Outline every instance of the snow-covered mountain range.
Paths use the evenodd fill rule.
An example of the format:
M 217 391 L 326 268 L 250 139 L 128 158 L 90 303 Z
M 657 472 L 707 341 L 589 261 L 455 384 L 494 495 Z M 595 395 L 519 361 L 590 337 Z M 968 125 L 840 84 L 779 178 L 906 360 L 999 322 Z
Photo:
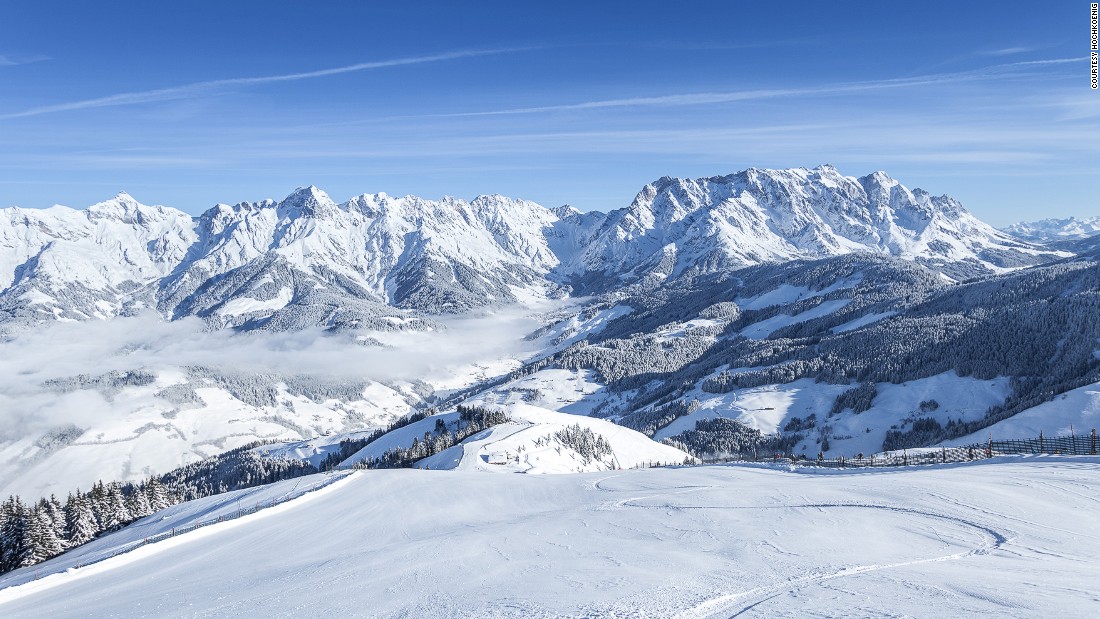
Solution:
M 629 207 L 611 212 L 589 243 L 565 269 L 569 274 L 603 274 L 605 283 L 651 276 L 664 277 L 803 258 L 817 258 L 864 251 L 912 259 L 955 278 L 999 272 L 1043 261 L 1044 251 L 1013 238 L 978 220 L 955 200 L 947 196 L 934 196 L 920 189 L 911 191 L 881 171 L 859 178 L 845 176 L 830 165 L 810 169 L 801 168 L 782 170 L 749 169 L 729 176 L 690 180 L 665 177 L 644 187 Z
M 328 327 L 402 324 L 404 308 L 450 313 L 481 305 L 514 301 L 529 290 L 546 295 L 544 275 L 559 263 L 550 241 L 561 220 L 556 213 L 535 204 L 496 196 L 483 196 L 469 202 L 447 198 L 440 201 L 390 197 L 383 194 L 359 196 L 339 205 L 314 186 L 298 190 L 281 201 L 219 205 L 194 218 L 171 208 L 142 205 L 125 193 L 81 211 L 59 207 L 43 210 L 7 209 L 0 219 L 0 246 L 6 259 L 0 269 L 5 288 L 0 295 L 0 309 L 11 318 L 28 320 L 108 318 L 153 309 L 170 319 L 197 315 L 215 326 L 288 329 L 316 326 Z M 567 231 L 558 231 L 557 238 L 568 239 Z
M 1063 218 L 1051 218 L 1030 222 L 1021 222 L 1004 227 L 1003 231 L 1023 240 L 1034 243 L 1047 243 L 1057 241 L 1066 241 L 1082 239 L 1100 235 L 1100 216 L 1079 219 L 1075 217 Z
M 782 170 L 751 169 L 729 176 L 692 180 L 665 178 L 645 186 L 629 206 L 609 213 L 582 213 L 570 207 L 550 208 L 493 194 L 468 201 L 364 194 L 338 204 L 316 187 L 301 188 L 282 200 L 215 206 L 196 218 L 169 207 L 143 205 L 125 193 L 81 211 L 58 206 L 43 210 L 8 208 L 0 214 L 0 315 L 7 322 L 103 318 L 154 310 L 169 319 L 196 315 L 215 327 L 282 330 L 308 327 L 425 327 L 407 312 L 456 313 L 475 307 L 582 292 L 608 291 L 624 284 L 799 258 L 814 258 L 866 251 L 912 259 L 956 279 L 1008 270 L 1052 259 L 1056 254 L 1013 238 L 979 221 L 952 198 L 909 189 L 880 171 L 858 179 L 844 176 L 831 166 Z

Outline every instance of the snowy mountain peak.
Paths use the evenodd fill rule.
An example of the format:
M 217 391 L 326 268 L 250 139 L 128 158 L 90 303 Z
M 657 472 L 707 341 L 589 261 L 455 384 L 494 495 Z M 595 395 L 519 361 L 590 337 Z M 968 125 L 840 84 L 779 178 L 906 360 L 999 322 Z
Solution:
M 566 219 L 580 215 L 583 212 L 569 204 L 565 204 L 551 209 L 554 215 L 560 219 Z
M 972 216 L 959 202 L 946 196 L 934 197 L 923 191 L 913 192 L 884 172 L 875 172 L 859 178 L 844 176 L 831 164 L 812 168 L 771 169 L 750 168 L 734 174 L 692 180 L 664 177 L 644 186 L 629 207 L 609 213 L 605 223 L 569 270 L 591 283 L 590 273 L 615 274 L 604 282 L 608 286 L 618 285 L 623 278 L 668 277 L 684 273 L 750 265 L 758 262 L 820 257 L 863 251 L 906 257 L 942 270 L 952 277 L 969 277 L 1044 261 L 1043 250 L 1013 240 Z
M 896 180 L 889 176 L 889 174 L 880 170 L 864 176 L 858 179 L 861 184 L 865 186 L 869 185 L 887 187 L 899 184 Z M 834 167 L 830 169 L 837 174 L 839 174 Z
M 180 211 L 162 206 L 148 206 L 139 202 L 126 192 L 120 192 L 113 198 L 90 206 L 83 212 L 89 220 L 109 219 L 128 224 L 145 225 L 151 221 L 187 216 Z
M 331 215 L 338 210 L 336 203 L 323 191 L 315 186 L 311 186 L 298 188 L 279 203 L 278 208 L 280 216 L 294 218 L 299 216 L 313 218 L 320 218 Z
M 373 194 L 361 194 L 350 199 L 346 202 L 340 205 L 341 210 L 351 213 L 357 213 L 367 218 L 372 219 L 380 214 L 385 208 L 387 204 L 392 203 L 393 199 L 387 194 L 383 192 Z

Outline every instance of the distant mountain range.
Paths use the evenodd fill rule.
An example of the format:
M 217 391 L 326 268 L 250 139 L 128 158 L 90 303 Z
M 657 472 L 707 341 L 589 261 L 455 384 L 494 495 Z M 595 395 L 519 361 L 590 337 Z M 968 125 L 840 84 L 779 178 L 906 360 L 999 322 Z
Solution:
M 338 205 L 316 186 L 299 189 L 283 200 L 215 206 L 196 218 L 169 207 L 143 205 L 125 193 L 81 211 L 58 206 L 42 210 L 8 208 L 0 216 L 0 315 L 10 321 L 104 318 L 154 309 L 168 319 L 197 315 L 215 326 L 286 330 L 310 326 L 340 327 L 402 325 L 405 310 L 446 314 L 525 298 L 606 291 L 627 284 L 786 260 L 824 257 L 866 251 L 913 260 L 958 280 L 1053 260 L 1058 254 L 1020 240 L 982 223 L 951 198 L 908 189 L 880 171 L 861 178 L 845 177 L 829 165 L 813 169 L 747 170 L 730 176 L 691 180 L 664 178 L 645 186 L 629 206 L 609 213 L 582 213 L 568 206 L 550 209 L 531 202 L 491 194 L 470 201 L 364 194 Z
M 1051 218 L 1030 222 L 1020 222 L 1006 227 L 1001 230 L 1023 240 L 1035 243 L 1047 243 L 1059 241 L 1070 241 L 1084 239 L 1100 235 L 1100 215 L 1083 219 L 1072 217 L 1062 219 Z

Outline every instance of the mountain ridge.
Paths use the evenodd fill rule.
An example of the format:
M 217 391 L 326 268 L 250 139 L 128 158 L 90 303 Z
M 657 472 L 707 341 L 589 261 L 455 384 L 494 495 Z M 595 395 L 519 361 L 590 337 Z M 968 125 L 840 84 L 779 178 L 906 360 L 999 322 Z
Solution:
M 1003 272 L 1069 255 L 1022 242 L 976 219 L 955 199 L 909 188 L 880 171 L 857 178 L 843 175 L 831 165 L 781 170 L 751 168 L 729 175 L 695 179 L 664 177 L 644 186 L 627 207 L 605 213 L 583 212 L 571 207 L 547 208 L 530 201 L 490 193 L 466 200 L 449 196 L 436 200 L 367 192 L 338 203 L 314 185 L 300 187 L 281 200 L 218 204 L 194 217 L 171 207 L 144 205 L 125 192 L 80 211 L 59 206 L 38 211 L 14 207 L 0 211 L 0 245 L 10 258 L 0 263 L 0 310 L 9 322 L 113 317 L 154 309 L 169 319 L 195 315 L 218 327 L 333 327 L 406 312 L 459 313 L 484 305 L 607 291 L 626 284 L 652 284 L 671 277 L 794 259 L 809 259 L 865 251 L 910 259 L 956 280 Z M 325 297 L 306 311 L 299 304 Z

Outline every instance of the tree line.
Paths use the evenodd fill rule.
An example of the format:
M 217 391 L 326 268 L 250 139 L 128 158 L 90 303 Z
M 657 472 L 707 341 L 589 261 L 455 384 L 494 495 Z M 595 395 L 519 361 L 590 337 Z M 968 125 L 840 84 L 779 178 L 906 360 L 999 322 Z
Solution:
M 103 533 L 119 529 L 131 522 L 154 513 L 179 501 L 179 495 L 174 493 L 158 478 L 152 477 L 139 484 L 105 483 L 97 481 L 88 492 L 75 491 L 69 494 L 64 504 L 52 495 L 35 503 L 24 503 L 18 496 L 10 496 L 0 507 L 0 573 L 37 564 L 91 540 Z

